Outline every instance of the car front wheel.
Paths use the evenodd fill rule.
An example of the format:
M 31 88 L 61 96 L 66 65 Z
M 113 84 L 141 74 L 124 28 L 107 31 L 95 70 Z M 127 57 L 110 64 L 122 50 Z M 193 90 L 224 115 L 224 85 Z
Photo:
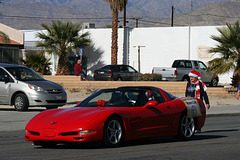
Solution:
M 57 106 L 46 106 L 46 109 L 57 109 L 59 107 Z
M 23 111 L 28 109 L 29 105 L 28 99 L 26 95 L 22 93 L 17 94 L 14 98 L 14 103 L 13 103 L 16 110 L 19 111 Z
M 104 129 L 104 142 L 105 146 L 111 147 L 115 147 L 120 145 L 122 143 L 124 135 L 124 130 L 122 122 L 119 118 L 115 117 L 112 117 L 108 119 L 105 124 Z

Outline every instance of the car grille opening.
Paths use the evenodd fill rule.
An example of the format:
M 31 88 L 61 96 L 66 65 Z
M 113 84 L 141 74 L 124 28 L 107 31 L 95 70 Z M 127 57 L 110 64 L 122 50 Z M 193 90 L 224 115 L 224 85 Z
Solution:
M 48 93 L 53 94 L 59 94 L 63 92 L 62 89 L 52 89 L 50 90 L 46 90 Z
M 67 136 L 78 135 L 80 133 L 76 131 L 74 132 L 69 132 L 61 133 L 62 136 Z
M 77 140 L 83 140 L 85 138 L 83 137 L 77 137 L 73 139 Z
M 36 135 L 40 136 L 40 133 L 39 132 L 29 131 L 31 133 L 29 134 Z
M 40 100 L 33 100 L 36 102 L 43 102 Z
M 47 103 L 66 103 L 66 100 L 46 100 Z

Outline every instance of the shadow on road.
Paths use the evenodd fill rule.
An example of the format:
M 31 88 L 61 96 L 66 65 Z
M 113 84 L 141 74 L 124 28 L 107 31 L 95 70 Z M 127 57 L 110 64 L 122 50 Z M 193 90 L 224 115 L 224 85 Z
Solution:
M 21 112 L 41 112 L 47 109 L 44 108 L 42 109 L 36 109 L 32 108 L 34 109 L 30 108 L 28 110 L 24 111 L 18 111 Z M 17 111 L 13 108 L 0 108 L 0 111 L 10 111 L 19 112 Z

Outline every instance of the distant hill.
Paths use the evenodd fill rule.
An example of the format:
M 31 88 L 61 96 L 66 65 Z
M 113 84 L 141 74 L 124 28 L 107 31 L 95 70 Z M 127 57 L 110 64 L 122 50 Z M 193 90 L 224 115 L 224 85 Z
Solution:
M 79 23 L 83 22 L 88 23 L 95 23 L 97 27 L 104 27 L 111 24 L 112 13 L 108 4 L 103 1 L 105 0 L 1 0 L 0 9 L 0 23 L 10 26 L 17 29 L 41 29 L 41 23 L 51 23 L 51 20 L 59 19 L 66 20 L 70 20 L 75 23 Z M 140 27 L 169 26 L 170 24 L 171 6 L 173 5 L 175 9 L 174 23 L 176 26 L 189 25 L 190 0 L 128 0 L 127 10 L 128 26 L 133 27 L 135 26 L 135 20 L 129 18 L 140 17 L 139 24 Z M 239 6 L 240 0 L 235 0 L 235 2 L 228 0 L 200 0 L 202 1 L 192 0 L 193 8 L 191 21 L 191 25 L 220 25 L 225 24 L 226 21 L 234 22 L 239 14 Z M 119 25 L 122 25 L 123 12 L 119 12 Z
M 240 2 L 221 2 L 223 3 L 218 3 L 208 4 L 196 9 L 191 13 L 190 12 L 181 14 L 174 16 L 173 22 L 174 20 L 174 26 L 184 26 L 188 25 L 195 26 L 201 26 L 220 25 L 224 25 L 227 23 L 225 22 L 233 23 L 240 18 L 240 12 L 239 8 L 240 6 Z M 141 26 L 170 26 L 170 21 L 172 20 L 168 18 L 166 19 L 155 19 L 152 21 L 156 22 L 148 25 L 144 24 Z

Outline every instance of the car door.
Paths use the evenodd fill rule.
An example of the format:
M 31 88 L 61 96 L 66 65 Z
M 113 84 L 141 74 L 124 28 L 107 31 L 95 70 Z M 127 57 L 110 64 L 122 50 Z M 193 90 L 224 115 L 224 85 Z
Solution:
M 127 68 L 129 75 L 129 80 L 133 80 L 134 81 L 138 80 L 138 75 L 139 73 L 133 68 L 129 66 L 127 66 Z
M 5 82 L 5 78 L 7 77 L 10 78 L 9 74 L 6 71 L 1 68 L 0 69 L 0 104 L 8 104 L 9 102 L 9 93 L 11 86 L 11 82 Z
M 126 81 L 131 80 L 131 76 L 128 70 L 127 66 L 123 65 L 121 66 L 120 67 L 120 71 L 122 79 L 123 80 L 128 80 Z
M 135 107 L 131 107 L 130 113 L 131 111 L 132 115 L 129 119 L 130 124 L 136 136 L 143 137 L 160 136 L 164 136 L 170 134 L 168 133 L 171 127 L 171 123 L 173 123 L 168 117 L 168 113 L 172 113 L 169 111 L 173 108 L 171 108 L 171 102 L 166 102 L 165 98 L 164 100 L 157 99 L 160 100 L 158 105 L 154 106 L 144 106 L 143 104 L 148 102 L 149 100 L 142 95 L 141 102 L 142 100 L 142 105 L 137 106 Z M 151 99 L 154 100 L 158 100 L 156 99 Z

